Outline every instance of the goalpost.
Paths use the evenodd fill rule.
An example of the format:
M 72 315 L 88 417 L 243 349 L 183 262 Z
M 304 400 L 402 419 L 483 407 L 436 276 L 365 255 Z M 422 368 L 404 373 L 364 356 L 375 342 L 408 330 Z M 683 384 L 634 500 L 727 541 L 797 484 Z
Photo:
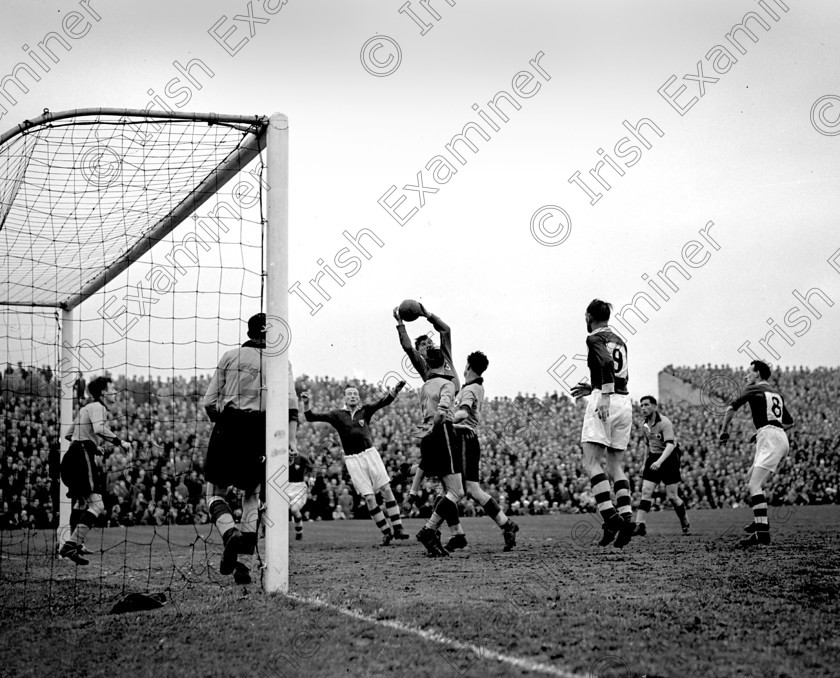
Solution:
M 244 323 L 252 313 L 263 311 L 279 333 L 288 335 L 288 122 L 282 113 L 264 117 L 118 109 L 83 109 L 43 115 L 23 123 L 0 136 L 0 330 L 7 361 L 42 342 L 17 326 L 16 313 L 60 313 L 60 335 L 46 397 L 58 400 L 61 431 L 73 421 L 77 370 L 111 370 L 116 364 L 109 354 L 122 351 L 127 380 L 130 367 L 148 370 L 150 391 L 158 353 L 167 353 L 172 385 L 167 404 L 173 413 L 182 405 L 174 383 L 184 384 L 179 358 L 193 350 L 194 369 L 190 383 L 199 383 L 198 369 L 212 372 L 219 354 L 244 341 Z M 283 489 L 288 485 L 288 339 L 287 335 L 264 350 L 267 470 L 265 590 L 288 591 L 288 500 Z M 59 532 L 69 525 L 70 506 L 63 483 L 60 491 Z M 217 264 L 200 269 L 198 259 L 216 245 Z M 177 243 L 171 234 L 190 219 L 195 227 Z M 232 183 L 233 206 L 219 203 L 221 189 Z M 193 299 L 194 317 L 183 317 L 180 299 Z M 133 287 L 127 278 L 136 267 L 147 272 Z M 145 447 L 154 446 L 158 433 L 165 439 L 167 433 L 154 429 Z M 231 237 L 239 237 L 240 252 L 230 253 Z M 16 395 L 10 377 L 0 393 Z M 112 285 L 124 280 L 123 297 L 116 296 Z M 192 412 L 202 394 L 188 393 Z M 172 572 L 183 576 L 184 564 L 172 562 Z M 215 202 L 209 216 L 198 214 L 205 204 Z M 159 250 L 171 242 L 171 251 L 161 260 Z M 205 315 L 212 308 L 214 283 L 217 314 Z M 168 303 L 171 315 L 155 314 Z M 61 436 L 61 456 L 70 444 Z M 252 161 L 263 166 L 245 174 Z M 138 361 L 137 352 L 147 352 L 146 362 Z M 238 219 L 240 234 L 229 225 Z

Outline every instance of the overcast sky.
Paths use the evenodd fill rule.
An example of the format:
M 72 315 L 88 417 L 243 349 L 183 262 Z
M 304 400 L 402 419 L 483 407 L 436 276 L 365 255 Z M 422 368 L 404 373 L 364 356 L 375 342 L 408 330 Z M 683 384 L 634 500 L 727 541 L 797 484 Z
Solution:
M 0 78 L 26 63 L 41 77 L 22 92 L 6 81 L 0 129 L 5 130 L 42 112 L 89 107 L 145 108 L 155 94 L 176 110 L 262 115 L 281 111 L 290 117 L 290 284 L 301 283 L 289 300 L 293 363 L 298 374 L 362 377 L 374 382 L 400 367 L 402 356 L 390 311 L 404 298 L 418 299 L 452 326 L 457 368 L 472 349 L 488 353 L 487 396 L 560 390 L 559 377 L 572 384 L 587 374 L 573 356 L 585 352 L 584 308 L 596 296 L 621 308 L 635 301 L 646 321 L 627 308 L 615 326 L 628 340 L 631 395 L 656 392 L 656 375 L 664 365 L 745 364 L 750 360 L 743 345 L 778 366 L 836 365 L 840 315 L 840 5 L 827 1 L 568 2 L 432 0 L 429 11 L 413 0 L 402 14 L 403 0 L 248 2 L 39 2 L 6 0 L 0 30 Z M 51 43 L 60 60 L 39 71 L 40 43 L 50 32 L 61 32 L 71 51 Z M 166 86 L 190 60 L 197 84 L 168 97 Z M 363 233 L 365 256 L 350 265 L 346 236 Z M 320 293 L 310 281 L 328 264 L 341 282 L 322 275 Z M 477 152 L 452 139 L 468 126 Z M 420 320 L 408 328 L 412 337 L 430 328 Z M 243 317 L 259 310 L 243 303 Z M 780 328 L 761 346 L 773 323 Z

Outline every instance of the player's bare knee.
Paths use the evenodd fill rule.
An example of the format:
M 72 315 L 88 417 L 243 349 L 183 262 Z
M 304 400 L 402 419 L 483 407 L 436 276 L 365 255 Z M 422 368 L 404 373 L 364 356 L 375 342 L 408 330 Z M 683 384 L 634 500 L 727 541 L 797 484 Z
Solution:
M 367 494 L 363 497 L 369 509 L 376 508 L 377 504 L 374 494 Z
M 462 499 L 464 495 L 463 491 L 456 488 L 448 488 L 445 496 L 451 501 L 456 504 Z
M 388 502 L 395 501 L 394 495 L 392 490 L 389 484 L 386 484 L 381 487 L 379 491 L 381 494 L 384 500 Z
M 481 505 L 483 505 L 491 498 L 489 494 L 485 492 L 478 482 L 472 481 L 468 481 L 466 484 L 466 494 L 467 494 Z

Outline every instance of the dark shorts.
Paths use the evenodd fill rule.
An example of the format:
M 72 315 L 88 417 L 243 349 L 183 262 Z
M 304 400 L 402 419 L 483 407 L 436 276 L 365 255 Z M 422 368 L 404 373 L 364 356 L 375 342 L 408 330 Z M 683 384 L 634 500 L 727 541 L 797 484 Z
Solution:
M 463 473 L 463 463 L 459 439 L 450 422 L 446 422 L 441 425 L 435 426 L 431 432 L 421 440 L 420 447 L 421 456 L 420 467 L 427 476 L 440 478 L 457 473 Z
M 464 482 L 480 482 L 479 472 L 480 452 L 480 444 L 477 435 L 467 435 L 459 431 L 458 436 L 462 459 L 464 477 L 463 478 Z
M 61 479 L 68 489 L 67 496 L 72 499 L 85 499 L 92 494 L 105 495 L 105 476 L 96 458 L 99 454 L 97 446 L 91 441 L 73 441 L 61 461 L 60 468 Z
M 252 490 L 265 483 L 265 426 L 266 418 L 264 412 L 241 411 L 228 408 L 220 416 L 214 427 L 210 437 L 205 465 L 205 480 L 219 487 L 233 486 L 243 490 Z
M 680 470 L 680 456 L 679 449 L 675 449 L 658 471 L 651 470 L 651 464 L 657 460 L 661 455 L 652 456 L 648 453 L 643 472 L 643 480 L 650 481 L 656 484 L 660 482 L 669 485 L 682 482 Z

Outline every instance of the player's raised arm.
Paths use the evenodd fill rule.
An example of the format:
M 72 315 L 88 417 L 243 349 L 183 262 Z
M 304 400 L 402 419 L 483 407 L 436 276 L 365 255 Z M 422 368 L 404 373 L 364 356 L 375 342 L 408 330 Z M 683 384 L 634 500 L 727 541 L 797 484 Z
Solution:
M 428 369 L 424 360 L 410 340 L 404 322 L 399 314 L 399 307 L 396 307 L 393 312 L 394 318 L 398 321 L 396 326 L 401 347 L 408 356 L 414 368 L 424 382 L 428 376 Z
M 303 404 L 304 414 L 306 421 L 311 422 L 323 422 L 332 424 L 334 420 L 333 412 L 318 413 L 311 410 L 311 397 L 309 391 L 303 391 L 300 395 L 300 400 Z

